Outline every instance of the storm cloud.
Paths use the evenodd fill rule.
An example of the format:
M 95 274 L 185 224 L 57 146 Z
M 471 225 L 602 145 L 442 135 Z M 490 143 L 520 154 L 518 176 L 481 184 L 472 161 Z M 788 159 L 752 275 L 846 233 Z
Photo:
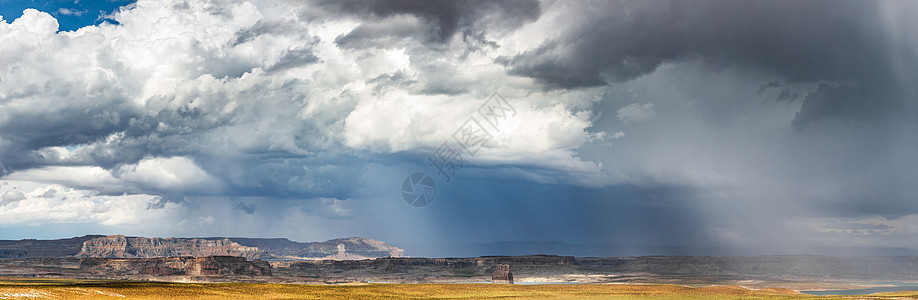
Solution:
M 51 235 L 80 234 L 79 230 L 121 234 L 286 236 L 304 241 L 356 235 L 416 246 L 419 252 L 435 255 L 449 249 L 435 242 L 480 243 L 511 240 L 562 241 L 574 243 L 712 245 L 747 249 L 767 245 L 778 252 L 801 245 L 883 245 L 916 247 L 910 227 L 918 214 L 918 134 L 918 95 L 912 82 L 918 68 L 917 5 L 903 1 L 593 1 L 258 1 L 137 1 L 103 16 L 65 14 L 82 8 L 31 9 L 0 19 L 0 163 L 3 227 L 47 226 Z M 477 153 L 464 152 L 462 168 L 448 181 L 429 163 L 495 92 L 507 100 L 514 110 Z M 404 177 L 420 171 L 437 177 L 438 199 L 422 209 L 404 205 L 398 190 Z M 60 16 L 107 19 L 75 30 L 62 29 Z
M 426 30 L 421 31 L 422 35 L 426 35 L 424 42 L 443 42 L 447 41 L 460 31 L 465 37 L 479 33 L 482 30 L 504 30 L 493 27 L 501 27 L 513 29 L 538 18 L 541 12 L 539 2 L 532 0 L 485 1 L 473 0 L 452 1 L 438 0 L 421 2 L 417 1 L 392 0 L 390 1 L 377 1 L 369 3 L 358 1 L 316 1 L 317 7 L 323 8 L 329 12 L 366 18 L 383 19 L 401 15 L 409 15 L 414 16 L 421 20 Z M 340 44 L 347 44 L 354 40 L 373 38 L 378 35 L 399 34 L 407 33 L 397 28 L 381 28 L 376 24 L 372 23 L 360 26 L 347 35 L 336 40 Z

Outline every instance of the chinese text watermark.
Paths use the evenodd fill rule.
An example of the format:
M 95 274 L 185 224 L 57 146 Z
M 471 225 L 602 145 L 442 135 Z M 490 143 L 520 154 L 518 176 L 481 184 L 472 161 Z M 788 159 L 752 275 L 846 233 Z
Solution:
M 502 133 L 501 124 L 517 114 L 516 110 L 500 93 L 495 93 L 484 102 L 452 135 L 453 141 L 444 141 L 427 160 L 428 165 L 434 168 L 439 176 L 445 179 L 446 183 L 450 182 L 465 165 L 468 161 L 464 157 L 472 158 L 487 143 Z M 436 185 L 433 179 L 425 173 L 414 173 L 404 180 L 402 186 L 402 196 L 407 204 L 414 207 L 420 207 L 425 206 L 435 199 L 436 191 Z

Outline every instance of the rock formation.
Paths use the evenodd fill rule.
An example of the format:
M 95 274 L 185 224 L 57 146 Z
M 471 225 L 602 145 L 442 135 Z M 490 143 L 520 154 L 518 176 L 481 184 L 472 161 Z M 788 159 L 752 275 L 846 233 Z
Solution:
M 356 237 L 309 243 L 294 242 L 287 239 L 233 238 L 150 238 L 115 235 L 88 239 L 84 241 L 79 253 L 75 253 L 75 257 L 136 258 L 187 256 L 199 257 L 208 256 L 235 256 L 249 259 L 286 260 L 348 260 L 403 256 L 405 251 L 379 241 Z M 10 256 L 21 255 L 17 253 L 9 253 Z M 0 255 L 4 254 L 1 247 Z
M 0 241 L 0 258 L 17 258 L 66 257 L 75 255 L 80 252 L 84 241 L 101 237 L 100 235 L 90 235 L 86 236 L 63 239 L 51 240 L 38 240 L 32 239 Z
M 253 247 L 243 246 L 226 238 L 217 240 L 201 239 L 155 238 L 133 237 L 126 237 L 122 235 L 116 235 L 91 239 L 84 242 L 81 251 L 75 256 L 82 257 L 131 258 L 168 257 L 185 256 L 199 257 L 214 256 L 230 256 L 243 257 L 249 259 L 261 259 L 272 258 L 266 251 Z
M 492 283 L 505 284 L 513 284 L 513 276 L 510 270 L 510 266 L 506 264 L 497 264 L 491 278 Z
M 384 258 L 361 260 L 283 261 L 248 261 L 241 257 L 111 258 L 12 258 L 0 259 L 0 276 L 33 276 L 67 278 L 81 278 L 219 282 L 249 281 L 264 282 L 314 282 L 335 283 L 365 281 L 383 281 L 395 283 L 454 282 L 477 282 L 491 279 L 495 282 L 525 281 L 612 282 L 639 282 L 648 278 L 665 281 L 674 278 L 692 278 L 692 283 L 719 282 L 726 280 L 808 280 L 813 283 L 826 279 L 862 282 L 873 280 L 900 282 L 918 281 L 918 256 L 833 257 L 800 255 L 739 257 L 672 257 L 662 256 L 640 257 L 590 257 L 578 258 L 566 256 L 530 255 L 526 256 L 495 256 L 464 258 Z
M 298 260 L 306 259 L 313 260 L 348 260 L 389 257 L 404 257 L 404 250 L 375 240 L 357 237 L 350 237 L 321 242 L 305 243 L 295 242 L 285 239 L 229 238 L 233 241 L 242 245 L 254 247 L 265 250 L 277 259 Z
M 131 259 L 107 258 L 82 258 L 79 269 L 85 272 L 103 274 L 107 276 L 117 275 L 122 276 L 149 275 L 154 276 L 271 276 L 271 266 L 263 260 L 249 261 L 242 257 L 226 256 L 186 257 L 149 258 Z

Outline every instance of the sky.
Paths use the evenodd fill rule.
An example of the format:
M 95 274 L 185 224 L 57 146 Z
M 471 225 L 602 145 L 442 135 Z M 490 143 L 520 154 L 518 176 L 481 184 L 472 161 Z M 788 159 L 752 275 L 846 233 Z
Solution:
M 0 1 L 0 239 L 59 238 L 92 234 L 119 234 L 155 237 L 233 236 L 289 238 L 301 242 L 360 236 L 388 242 L 415 256 L 486 255 L 480 252 L 455 253 L 455 245 L 524 241 L 593 245 L 662 245 L 735 249 L 737 253 L 794 253 L 815 247 L 918 247 L 918 67 L 918 3 L 911 1 L 726 1 L 579 1 L 525 0 L 489 1 L 221 1 L 217 0 L 65 1 Z M 431 202 L 408 204 L 427 185 Z

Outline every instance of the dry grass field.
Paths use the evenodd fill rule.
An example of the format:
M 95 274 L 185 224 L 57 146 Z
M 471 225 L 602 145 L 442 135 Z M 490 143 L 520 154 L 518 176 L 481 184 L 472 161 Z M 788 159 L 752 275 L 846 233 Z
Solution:
M 320 285 L 252 283 L 179 283 L 124 281 L 23 278 L 0 278 L 0 299 L 231 299 L 497 299 L 517 298 L 528 299 L 904 299 L 918 299 L 918 292 L 906 292 L 867 296 L 833 297 L 822 297 L 803 295 L 790 290 L 778 289 L 749 290 L 735 286 L 687 287 L 675 285 L 622 285 L 618 284 L 572 285 L 505 285 L 483 284 L 376 284 Z

